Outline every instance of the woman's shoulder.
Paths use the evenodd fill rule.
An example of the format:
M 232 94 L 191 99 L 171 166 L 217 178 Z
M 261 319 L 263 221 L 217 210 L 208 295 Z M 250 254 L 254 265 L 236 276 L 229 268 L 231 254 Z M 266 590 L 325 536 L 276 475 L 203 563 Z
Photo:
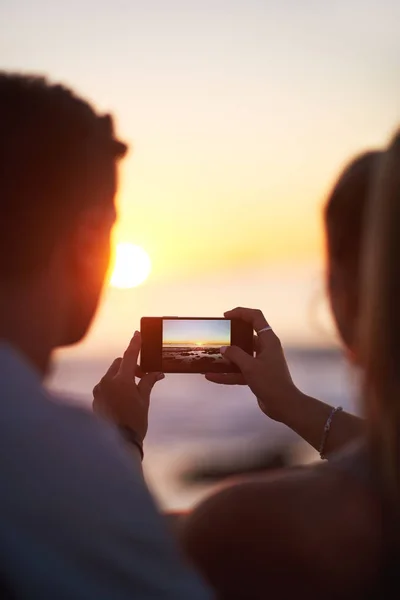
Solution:
M 312 585 L 314 590 L 326 594 L 326 584 L 332 589 L 346 581 L 347 587 L 359 586 L 367 573 L 372 573 L 377 563 L 380 532 L 380 514 L 379 505 L 374 495 L 361 479 L 353 478 L 343 469 L 333 465 L 326 464 L 279 471 L 275 474 L 255 477 L 228 486 L 199 505 L 188 520 L 185 532 L 185 546 L 210 579 L 223 577 L 224 585 L 231 585 L 233 580 L 251 577 L 260 583 L 268 572 L 269 586 L 274 580 L 280 592 L 286 586 L 292 587 Z M 289 580 L 282 577 L 282 569 L 291 576 Z M 328 584 L 328 579 L 334 575 L 336 581 Z

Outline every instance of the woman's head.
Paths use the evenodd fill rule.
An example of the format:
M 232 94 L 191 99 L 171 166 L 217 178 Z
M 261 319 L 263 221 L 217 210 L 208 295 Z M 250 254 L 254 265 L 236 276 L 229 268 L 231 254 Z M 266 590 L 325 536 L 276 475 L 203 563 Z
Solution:
M 400 489 L 400 130 L 382 157 L 372 186 L 366 223 L 365 248 L 361 269 L 361 286 L 362 298 L 358 332 L 362 363 L 365 370 L 365 393 L 366 411 L 375 457 L 379 462 L 379 472 L 382 476 L 388 498 L 395 500 L 396 511 L 399 511 Z
M 371 178 L 381 153 L 377 151 L 372 151 L 360 155 L 347 166 L 334 187 L 328 199 L 325 209 L 325 223 L 327 244 L 328 280 L 328 290 L 333 313 L 340 335 L 347 346 L 354 352 L 354 336 L 359 307 L 359 266 L 362 243 L 367 202 Z

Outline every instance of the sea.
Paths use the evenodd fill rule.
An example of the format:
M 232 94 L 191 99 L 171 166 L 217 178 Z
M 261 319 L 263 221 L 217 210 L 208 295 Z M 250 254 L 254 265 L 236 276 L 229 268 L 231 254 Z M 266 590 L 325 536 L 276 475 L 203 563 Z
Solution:
M 271 420 L 261 412 L 251 391 L 246 386 L 221 386 L 207 382 L 203 376 L 170 374 L 156 386 L 152 395 L 148 433 L 145 443 L 144 473 L 149 486 L 161 508 L 167 510 L 186 510 L 222 483 L 225 473 L 243 472 L 270 456 L 285 454 L 298 464 L 318 460 L 318 454 L 284 425 Z M 357 373 L 349 367 L 339 350 L 331 348 L 287 348 L 286 354 L 292 376 L 297 386 L 304 392 L 334 405 L 339 405 L 357 414 Z M 106 359 L 74 359 L 61 357 L 55 363 L 47 384 L 52 391 L 63 396 L 66 400 L 91 410 L 92 390 L 110 364 Z

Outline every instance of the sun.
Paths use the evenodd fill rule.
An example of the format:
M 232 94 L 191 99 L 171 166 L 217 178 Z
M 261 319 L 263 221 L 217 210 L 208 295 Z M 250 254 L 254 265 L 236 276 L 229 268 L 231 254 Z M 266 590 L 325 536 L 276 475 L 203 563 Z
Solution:
M 151 271 L 151 261 L 149 256 L 145 250 L 141 247 L 130 243 L 119 243 L 116 247 L 115 262 L 110 281 L 111 286 L 122 289 L 132 288 L 138 286 L 147 279 Z
M 196 346 L 200 347 L 204 345 L 203 344 L 202 342 L 196 342 Z

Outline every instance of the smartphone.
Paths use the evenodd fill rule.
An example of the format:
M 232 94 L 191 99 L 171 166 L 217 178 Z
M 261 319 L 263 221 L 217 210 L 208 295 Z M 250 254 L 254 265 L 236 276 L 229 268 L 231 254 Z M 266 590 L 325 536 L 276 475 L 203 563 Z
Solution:
M 237 345 L 249 354 L 253 356 L 253 330 L 251 325 L 240 320 L 232 320 L 221 318 L 190 318 L 168 317 L 143 317 L 141 321 L 142 346 L 141 351 L 141 368 L 144 372 L 185 373 L 226 373 L 237 372 L 238 368 L 223 357 L 220 351 L 221 346 Z

